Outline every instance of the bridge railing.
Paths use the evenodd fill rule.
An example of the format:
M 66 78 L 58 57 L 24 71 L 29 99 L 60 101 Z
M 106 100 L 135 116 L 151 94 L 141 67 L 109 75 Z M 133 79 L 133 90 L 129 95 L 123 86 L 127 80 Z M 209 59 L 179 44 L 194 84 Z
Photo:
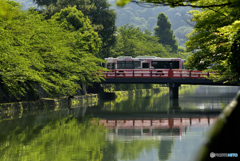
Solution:
M 108 72 L 103 72 L 103 73 L 106 77 L 107 78 L 195 78 L 199 79 L 199 78 L 203 79 L 204 78 L 209 77 L 209 73 L 204 73 L 201 71 L 180 70 L 178 69 L 147 69 L 143 70 L 133 69 L 118 69 L 116 70 L 111 70 Z
M 172 70 L 173 72 L 173 77 L 171 78 L 204 78 L 209 77 L 209 73 L 203 73 L 202 71 L 198 71 L 182 70 Z

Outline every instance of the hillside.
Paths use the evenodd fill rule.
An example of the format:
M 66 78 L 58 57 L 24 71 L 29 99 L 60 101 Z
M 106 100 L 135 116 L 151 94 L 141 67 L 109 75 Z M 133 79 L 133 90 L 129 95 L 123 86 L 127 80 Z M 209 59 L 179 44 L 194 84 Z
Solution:
M 118 27 L 128 23 L 135 26 L 139 27 L 143 32 L 146 28 L 147 29 L 153 32 L 154 27 L 156 26 L 157 18 L 158 14 L 162 12 L 167 15 L 171 23 L 179 45 L 183 45 L 186 40 L 185 36 L 186 34 L 191 32 L 193 26 L 189 25 L 186 21 L 190 19 L 190 15 L 187 12 L 193 9 L 190 7 L 183 7 L 171 8 L 167 6 L 162 7 L 148 8 L 142 7 L 134 3 L 130 3 L 125 6 L 125 7 L 121 8 L 114 5 L 115 1 L 116 0 L 108 0 L 110 1 L 108 2 L 112 4 L 111 8 L 115 9 L 117 13 L 117 20 L 116 24 Z
M 125 7 L 121 8 L 114 5 L 115 1 L 116 0 L 109 0 L 109 3 L 112 4 L 111 9 L 115 9 L 117 14 L 117 18 L 116 25 L 118 27 L 122 26 L 128 23 L 135 26 L 139 27 L 143 32 L 146 28 L 152 32 L 153 32 L 154 27 L 156 26 L 157 18 L 158 14 L 162 12 L 166 14 L 172 25 L 172 29 L 174 30 L 174 34 L 176 35 L 176 38 L 180 46 L 184 46 L 185 41 L 187 40 L 185 36 L 186 34 L 191 32 L 193 26 L 189 25 L 186 21 L 190 19 L 190 14 L 186 13 L 192 9 L 189 7 L 183 7 L 171 8 L 167 6 L 161 7 L 149 8 L 141 7 L 134 3 L 127 4 Z M 26 9 L 30 7 L 38 7 L 31 1 L 33 0 L 14 0 L 18 2 L 21 2 L 21 5 L 23 5 L 23 9 Z
M 25 10 L 31 7 L 37 7 L 37 5 L 36 5 L 31 1 L 33 0 L 15 0 L 13 1 L 20 2 L 23 7 L 21 8 L 24 10 Z

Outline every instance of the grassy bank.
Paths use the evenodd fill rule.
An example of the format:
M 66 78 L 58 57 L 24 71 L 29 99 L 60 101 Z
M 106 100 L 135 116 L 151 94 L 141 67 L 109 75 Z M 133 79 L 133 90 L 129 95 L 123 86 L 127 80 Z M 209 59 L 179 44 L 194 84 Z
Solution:
M 61 108 L 65 108 L 70 106 L 72 108 L 83 107 L 96 105 L 98 101 L 98 95 L 96 94 L 86 94 L 88 95 L 74 96 L 69 103 L 68 97 L 62 97 L 58 99 L 56 98 L 43 98 L 37 101 L 27 101 L 21 102 L 5 103 L 1 103 L 0 106 L 0 114 L 9 113 L 20 111 L 29 110 L 44 109 L 48 108 L 50 109 L 57 110 Z

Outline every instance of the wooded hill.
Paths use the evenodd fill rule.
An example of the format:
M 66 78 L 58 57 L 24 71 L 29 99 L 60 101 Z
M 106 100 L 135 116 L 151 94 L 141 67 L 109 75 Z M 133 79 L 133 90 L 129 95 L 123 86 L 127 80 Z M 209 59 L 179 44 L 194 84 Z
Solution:
M 190 18 L 190 14 L 188 14 L 189 10 L 194 10 L 190 7 L 184 7 L 172 8 L 168 6 L 155 7 L 151 8 L 143 7 L 140 6 L 135 3 L 130 3 L 123 7 L 119 7 L 115 5 L 115 0 L 109 0 L 109 4 L 110 2 L 112 5 L 111 9 L 112 8 L 116 10 L 117 15 L 117 19 L 116 24 L 118 27 L 124 25 L 128 23 L 133 26 L 140 27 L 143 32 L 146 28 L 147 29 L 153 32 L 154 31 L 154 27 L 156 27 L 157 18 L 158 14 L 162 12 L 163 13 L 167 16 L 170 21 L 172 25 L 172 30 L 173 30 L 179 45 L 183 47 L 186 40 L 187 40 L 185 36 L 186 34 L 191 32 L 193 27 L 193 26 L 190 22 L 189 24 Z
M 116 25 L 118 27 L 122 26 L 126 24 L 132 25 L 136 27 L 138 27 L 143 31 L 146 29 L 150 30 L 153 34 L 154 28 L 155 26 L 156 28 L 157 18 L 158 14 L 162 12 L 167 16 L 170 21 L 172 25 L 172 30 L 173 30 L 179 45 L 180 46 L 184 46 L 184 44 L 187 40 L 186 36 L 185 35 L 191 32 L 193 27 L 193 26 L 190 22 L 190 14 L 187 13 L 193 8 L 189 7 L 182 7 L 174 8 L 174 9 L 168 6 L 150 8 L 142 7 L 134 3 L 130 3 L 128 4 L 124 7 L 119 7 L 115 5 L 115 0 L 108 0 L 108 1 L 111 5 L 110 9 L 114 9 L 115 10 L 117 14 Z M 33 3 L 33 0 L 15 0 L 16 2 L 20 2 L 23 7 L 22 9 L 26 10 L 27 8 L 32 7 L 37 7 L 37 5 Z

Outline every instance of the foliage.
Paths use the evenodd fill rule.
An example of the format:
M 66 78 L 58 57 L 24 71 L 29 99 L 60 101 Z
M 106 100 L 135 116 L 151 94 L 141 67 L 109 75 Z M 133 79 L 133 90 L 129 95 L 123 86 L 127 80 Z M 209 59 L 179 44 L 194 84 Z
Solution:
M 51 4 L 54 4 L 58 1 L 56 0 L 32 0 L 33 2 L 40 6 L 46 5 L 47 6 Z
M 141 4 L 130 3 L 123 7 L 114 6 L 115 1 L 116 0 L 109 0 L 109 4 L 110 2 L 113 6 L 111 8 L 112 8 L 116 10 L 117 16 L 116 25 L 119 27 L 124 25 L 128 23 L 133 26 L 138 27 L 143 31 L 146 29 L 151 30 L 149 31 L 154 32 L 154 27 L 156 27 L 157 19 L 158 14 L 162 12 L 163 13 L 167 15 L 172 25 L 172 30 L 174 30 L 174 33 L 178 28 L 178 33 L 175 33 L 176 37 L 178 41 L 179 45 L 183 46 L 186 40 L 184 38 L 186 34 L 192 32 L 188 30 L 185 30 L 185 28 L 192 28 L 192 26 L 189 26 L 189 22 L 190 16 L 191 15 L 187 13 L 191 10 L 191 7 L 180 7 L 172 9 L 172 8 L 168 6 L 154 7 L 146 7 L 139 5 Z
M 131 0 L 117 0 L 117 5 L 122 7 L 126 5 L 126 4 L 130 2 L 134 2 L 143 6 L 148 4 L 149 6 L 149 3 L 153 3 L 152 7 L 153 6 L 168 6 L 173 7 L 186 6 L 190 6 L 194 8 L 201 8 L 218 7 L 232 6 L 234 7 L 239 5 L 240 4 L 238 0 L 230 0 L 222 1 L 222 2 L 218 4 L 210 3 L 195 3 L 199 1 L 200 0 L 156 0 L 138 0 L 140 1 L 135 0 L 129 1 Z M 213 0 L 210 2 L 214 2 L 217 0 Z M 151 4 L 150 5 L 151 7 Z
M 5 0 L 0 0 L 0 18 L 3 17 L 5 17 L 7 14 L 8 9 L 8 5 Z
M 55 16 L 56 19 L 44 20 L 44 17 L 32 10 L 26 11 L 19 11 L 18 14 L 13 16 L 11 21 L 7 21 L 7 19 L 0 20 L 0 70 L 0 84 L 7 93 L 17 96 L 35 88 L 35 85 L 38 85 L 51 94 L 67 94 L 72 95 L 80 86 L 77 82 L 86 84 L 86 85 L 94 81 L 100 81 L 101 77 L 99 75 L 103 69 L 97 65 L 103 61 L 92 56 L 97 52 L 101 42 L 91 27 L 88 19 L 79 11 L 73 8 L 69 8 L 62 11 L 63 12 L 68 12 L 67 18 L 76 18 L 85 25 L 74 32 L 74 30 L 70 31 L 63 28 L 64 25 L 72 27 L 70 23 L 57 19 L 58 15 Z M 11 9 L 16 9 L 13 5 Z
M 140 6 L 130 2 L 127 6 L 123 7 L 119 7 L 115 5 L 115 0 L 108 0 L 108 4 L 112 4 L 109 7 L 108 12 L 110 12 L 109 9 L 113 12 L 115 12 L 115 16 L 112 14 L 104 14 L 106 18 L 107 16 L 111 16 L 105 19 L 103 25 L 106 24 L 103 29 L 107 34 L 101 34 L 99 31 L 99 36 L 103 35 L 107 38 L 111 32 L 109 31 L 113 29 L 116 31 L 116 29 L 112 28 L 110 23 L 114 23 L 111 19 L 115 17 L 116 22 L 116 26 L 120 27 L 128 23 L 131 25 L 138 27 L 143 31 L 146 29 L 151 30 L 149 31 L 154 32 L 154 27 L 156 26 L 157 18 L 158 14 L 162 12 L 166 14 L 172 25 L 173 30 L 179 45 L 183 46 L 186 40 L 185 35 L 191 32 L 192 27 L 193 26 L 189 27 L 189 22 L 190 16 L 187 12 L 192 9 L 189 7 L 179 7 L 173 9 L 167 6 L 161 7 L 144 8 Z M 106 6 L 103 0 L 99 1 L 94 4 L 98 4 L 96 9 L 96 11 L 94 7 L 87 7 L 92 10 L 90 11 L 100 13 L 95 15 L 100 17 L 94 19 L 103 22 L 103 16 L 101 16 L 104 11 L 105 13 L 107 9 L 102 9 Z M 104 45 L 105 40 L 101 40 L 103 41 L 102 45 L 103 49 L 99 51 L 98 57 L 109 57 L 109 46 L 114 45 L 115 43 L 115 38 L 113 34 L 111 35 L 113 36 L 109 41 L 113 42 L 113 44 L 109 43 Z M 32 4 L 32 0 L 15 0 L 21 2 L 21 5 L 23 5 L 23 9 L 27 9 L 31 6 L 36 8 L 36 5 Z M 52 15 L 56 12 L 60 12 L 55 10 L 60 7 L 56 7 L 56 1 L 53 6 L 49 4 L 44 8 L 48 8 L 47 14 Z M 96 25 L 91 17 L 88 13 L 88 17 L 89 17 L 95 30 L 102 29 L 103 26 L 100 24 Z M 75 2 L 77 6 L 77 1 L 65 1 L 74 6 Z M 62 3 L 62 5 L 68 6 L 68 3 Z M 43 5 L 42 1 L 43 0 L 39 1 L 39 4 Z M 87 5 L 89 1 L 85 1 L 85 5 Z M 87 12 L 84 12 L 85 16 Z M 52 2 L 51 0 L 47 2 Z M 82 13 L 84 11 L 81 9 Z M 61 7 L 65 8 L 64 6 Z M 116 16 L 117 13 L 117 18 Z
M 32 0 L 15 0 L 13 1 L 19 2 L 20 2 L 20 3 L 22 7 L 21 9 L 26 10 L 32 7 L 37 8 L 39 7 L 35 4 L 34 3 Z
M 229 6 L 225 6 L 227 7 L 221 8 L 214 8 L 213 10 L 207 9 L 202 9 L 202 12 L 196 11 L 192 11 L 193 17 L 192 21 L 195 21 L 196 23 L 194 30 L 189 36 L 189 40 L 186 44 L 188 51 L 192 51 L 194 54 L 188 58 L 187 66 L 191 69 L 196 68 L 200 70 L 206 69 L 206 71 L 211 72 L 219 72 L 219 75 L 212 76 L 212 79 L 217 80 L 225 80 L 229 82 L 234 82 L 240 80 L 239 66 L 238 60 L 239 56 L 239 40 L 238 42 L 240 25 L 239 20 L 240 16 L 239 9 L 240 7 L 233 8 Z M 213 3 L 216 4 L 220 4 L 226 2 L 225 0 L 214 2 L 209 0 L 209 4 Z M 198 3 L 204 5 L 205 2 L 207 3 L 207 1 L 199 1 Z M 218 9 L 218 12 L 214 11 Z
M 168 52 L 162 44 L 158 43 L 158 38 L 154 36 L 151 36 L 151 32 L 147 30 L 143 32 L 141 32 L 140 28 L 137 28 L 133 26 L 131 26 L 127 24 L 119 28 L 117 38 L 117 42 L 116 46 L 112 49 L 112 55 L 113 57 L 122 56 L 132 56 L 132 57 L 148 55 L 163 57 L 169 57 Z
M 121 160 L 135 160 L 139 159 L 142 152 L 144 152 L 146 153 L 153 149 L 153 148 L 158 146 L 162 142 L 147 140 L 134 140 L 134 139 L 130 141 L 121 141 L 115 142 L 117 149 L 117 158 L 119 158 Z M 131 130 L 127 129 L 122 129 L 127 131 L 126 132 L 126 133 Z M 138 129 L 136 129 L 133 133 L 135 134 Z M 120 129 L 119 130 L 120 132 Z
M 116 30 L 115 22 L 116 18 L 116 14 L 114 10 L 110 9 L 110 4 L 105 0 L 70 0 L 72 1 L 66 0 L 56 0 L 49 2 L 50 1 L 40 0 L 33 0 L 40 6 L 45 6 L 46 10 L 44 11 L 47 16 L 47 18 L 49 18 L 53 15 L 66 7 L 72 7 L 76 6 L 76 9 L 80 11 L 86 16 L 88 16 L 95 31 L 98 32 L 99 36 L 100 37 L 102 41 L 102 45 L 100 50 L 98 54 L 98 57 L 104 58 L 109 56 L 110 48 L 110 47 L 115 45 L 116 40 L 114 34 Z
M 5 20 L 7 19 L 11 19 L 12 16 L 16 14 L 18 14 L 19 10 L 21 6 L 20 4 L 13 1 L 1 0 L 0 1 L 0 20 L 5 19 Z M 13 6 L 15 7 L 12 7 Z
M 100 38 L 98 38 L 98 34 L 95 32 L 90 24 L 91 23 L 89 19 L 80 11 L 76 9 L 76 7 L 71 7 L 60 10 L 60 13 L 57 13 L 51 17 L 54 19 L 59 22 L 61 27 L 69 31 L 73 31 L 71 32 L 78 31 L 76 32 L 80 35 L 76 37 L 79 38 L 80 38 L 76 45 L 80 45 L 79 43 L 81 43 L 83 39 L 85 41 L 84 46 L 82 46 L 83 44 L 77 49 L 77 53 L 81 53 L 83 51 L 88 51 L 86 52 L 95 54 L 97 53 L 99 48 L 100 48 L 101 43 L 100 42 Z
M 181 46 L 184 46 L 185 42 L 189 39 L 187 39 L 187 34 L 191 33 L 193 29 L 192 27 L 188 26 L 183 26 L 179 27 L 176 31 L 175 29 L 174 33 L 176 35 L 176 39 L 180 46 L 178 48 Z
M 50 117 L 51 116 L 36 116 L 23 121 L 10 132 L 9 135 L 4 135 L 4 137 L 1 137 L 0 145 L 0 153 L 1 151 L 0 159 L 1 161 L 32 160 L 39 161 L 43 160 L 50 161 L 69 161 L 74 160 L 89 161 L 87 160 L 101 161 L 103 154 L 102 149 L 105 145 L 105 137 L 106 131 L 103 126 L 99 126 L 90 119 L 89 120 L 85 119 L 82 123 L 77 120 L 80 118 L 63 117 L 56 119 Z M 3 126 L 3 121 L 0 125 Z
M 155 35 L 159 38 L 158 42 L 166 46 L 169 45 L 171 47 L 172 51 L 173 52 L 177 52 L 178 46 L 178 44 L 175 38 L 175 35 L 173 35 L 173 30 L 171 29 L 171 25 L 170 21 L 169 21 L 167 16 L 163 13 L 159 13 L 158 18 L 157 16 L 158 20 L 157 23 L 157 27 L 154 28 L 154 35 Z
M 153 84 L 115 84 L 114 86 L 116 91 L 126 91 L 140 89 L 151 89 L 153 86 Z
M 239 40 L 238 42 L 239 34 L 239 21 L 240 15 L 239 11 L 240 7 L 240 0 L 180 0 L 176 1 L 170 0 L 160 0 L 155 3 L 154 1 L 154 5 L 168 5 L 172 7 L 185 6 L 190 6 L 194 8 L 201 8 L 201 13 L 199 10 L 191 11 L 192 17 L 193 15 L 192 21 L 195 22 L 194 30 L 192 32 L 189 36 L 189 40 L 186 44 L 188 51 L 193 52 L 193 56 L 189 57 L 186 65 L 191 69 L 196 69 L 201 70 L 208 69 L 205 71 L 212 72 L 218 72 L 219 74 L 211 77 L 212 79 L 217 80 L 225 80 L 228 82 L 239 82 L 240 76 L 238 71 L 239 63 L 235 60 L 238 60 L 239 56 Z M 129 1 L 123 0 L 119 0 L 119 5 L 125 5 Z M 152 0 L 144 0 L 136 3 L 153 3 Z
M 168 57 L 175 57 L 186 58 L 188 54 L 181 48 L 178 53 L 170 53 L 171 49 L 167 46 L 166 47 L 162 45 L 162 44 L 157 41 L 159 40 L 156 36 L 152 36 L 150 31 L 146 30 L 143 32 L 138 28 L 127 24 L 123 26 L 119 27 L 117 37 L 117 43 L 115 47 L 111 49 L 111 55 L 112 57 L 125 56 L 130 56 L 134 57 L 139 56 L 144 56 L 149 55 L 147 56 Z
M 160 161 L 163 160 L 165 160 L 166 161 L 170 159 L 172 152 L 172 151 L 174 144 L 175 140 L 163 140 L 165 139 L 161 140 L 159 147 L 158 156 Z
M 110 8 L 111 4 L 106 1 L 108 0 L 91 0 L 91 3 L 96 5 L 96 9 L 88 16 L 93 19 L 91 19 L 92 24 L 95 24 L 102 27 L 98 30 L 99 37 L 101 38 L 102 42 L 102 46 L 99 53 L 98 52 L 98 57 L 103 58 L 109 57 L 110 55 L 110 48 L 114 46 L 116 43 L 116 37 L 115 35 L 117 28 L 115 24 L 116 18 L 116 14 L 115 10 L 111 9 Z

